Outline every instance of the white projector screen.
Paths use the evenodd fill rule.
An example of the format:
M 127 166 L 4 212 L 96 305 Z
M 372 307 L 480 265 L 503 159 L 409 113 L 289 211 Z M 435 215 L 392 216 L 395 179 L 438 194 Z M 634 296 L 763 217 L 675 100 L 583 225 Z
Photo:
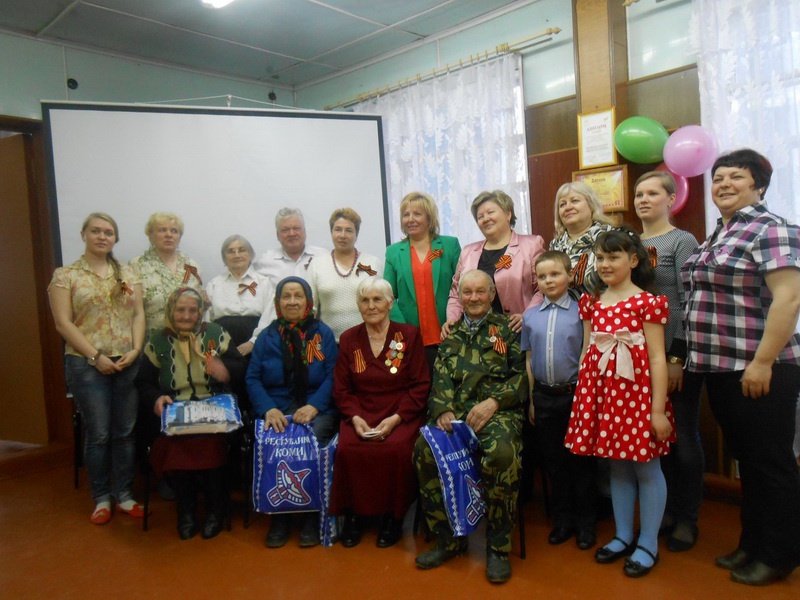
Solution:
M 206 282 L 223 271 L 220 243 L 231 234 L 243 234 L 253 245 L 257 256 L 277 244 L 274 222 L 275 213 L 284 206 L 300 208 L 305 216 L 308 244 L 332 248 L 328 220 L 335 208 L 352 207 L 363 218 L 357 248 L 382 257 L 390 238 L 380 116 L 304 112 L 42 102 L 48 153 L 50 194 L 55 216 L 53 235 L 57 260 L 66 265 L 80 257 L 84 249 L 80 234 L 81 222 L 94 210 L 109 213 L 118 223 L 121 236 L 114 253 L 123 263 L 145 251 L 150 244 L 143 230 L 150 214 L 162 211 L 179 214 L 186 227 L 179 249 L 198 262 Z

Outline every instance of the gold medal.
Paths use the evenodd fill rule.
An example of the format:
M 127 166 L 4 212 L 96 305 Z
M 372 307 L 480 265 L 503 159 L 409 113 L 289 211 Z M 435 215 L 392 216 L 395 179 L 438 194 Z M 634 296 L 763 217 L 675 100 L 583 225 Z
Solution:
M 398 370 L 397 367 L 392 367 L 391 366 L 390 373 L 395 374 L 396 374 Z
M 399 359 L 403 359 L 404 357 L 404 353 L 402 352 L 398 352 L 397 354 L 397 358 Z
M 392 361 L 389 359 L 388 358 L 385 362 L 385 365 L 388 367 L 392 365 Z

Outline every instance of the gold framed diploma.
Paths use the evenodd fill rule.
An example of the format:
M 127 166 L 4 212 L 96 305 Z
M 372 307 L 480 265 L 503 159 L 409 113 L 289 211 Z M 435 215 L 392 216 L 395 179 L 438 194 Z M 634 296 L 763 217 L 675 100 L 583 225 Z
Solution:
M 628 198 L 628 181 L 627 164 L 618 166 L 576 171 L 572 172 L 572 180 L 587 184 L 594 190 L 601 202 L 605 213 L 622 212 L 628 210 L 629 205 Z

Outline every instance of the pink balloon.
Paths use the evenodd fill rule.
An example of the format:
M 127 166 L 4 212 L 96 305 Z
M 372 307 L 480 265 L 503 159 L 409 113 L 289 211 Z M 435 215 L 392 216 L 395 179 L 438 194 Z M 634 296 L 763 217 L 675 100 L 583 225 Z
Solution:
M 689 125 L 680 128 L 671 134 L 665 145 L 663 155 L 665 164 L 672 173 L 688 177 L 696 176 L 702 174 L 712 166 L 718 154 L 717 143 L 713 136 L 707 129 L 697 125 Z
M 681 211 L 684 207 L 688 199 L 689 184 L 687 178 L 671 171 L 665 163 L 661 163 L 656 169 L 658 171 L 667 172 L 671 174 L 676 183 L 676 199 L 671 208 L 670 209 L 670 214 L 673 215 Z

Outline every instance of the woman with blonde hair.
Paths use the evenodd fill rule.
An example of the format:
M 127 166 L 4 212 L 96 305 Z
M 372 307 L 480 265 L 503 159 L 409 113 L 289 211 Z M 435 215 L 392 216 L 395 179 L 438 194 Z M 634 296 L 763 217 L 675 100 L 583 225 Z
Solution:
M 142 287 L 135 269 L 119 263 L 113 254 L 114 245 L 119 241 L 118 225 L 108 214 L 94 212 L 86 218 L 80 231 L 86 248 L 82 256 L 70 265 L 56 269 L 48 291 L 56 328 L 66 342 L 66 366 L 68 386 L 80 411 L 85 434 L 84 447 L 85 461 L 95 505 L 90 522 L 101 526 L 112 519 L 112 498 L 116 501 L 116 508 L 135 517 L 143 517 L 143 507 L 133 500 L 131 489 L 134 476 L 135 446 L 133 431 L 137 415 L 138 399 L 134 382 L 139 366 L 138 359 L 144 344 L 145 324 L 142 300 Z
M 197 263 L 178 250 L 184 231 L 183 219 L 173 213 L 157 212 L 150 216 L 145 226 L 145 234 L 149 237 L 150 247 L 143 254 L 130 261 L 140 272 L 144 294 L 144 305 L 148 338 L 155 331 L 163 327 L 167 299 L 173 291 L 182 286 L 192 287 L 203 294 L 201 274 Z
M 597 236 L 611 228 L 611 220 L 603 214 L 602 204 L 592 188 L 581 182 L 570 182 L 562 185 L 556 193 L 554 205 L 554 221 L 556 236 L 549 245 L 549 249 L 564 252 L 570 256 L 573 267 L 573 279 L 571 286 L 582 292 L 591 290 L 599 281 L 595 267 L 595 258 L 593 249 Z
M 386 248 L 384 277 L 391 285 L 395 299 L 390 315 L 391 320 L 400 323 L 406 323 L 420 327 L 428 361 L 431 369 L 439 346 L 441 325 L 446 322 L 446 312 L 451 282 L 456 270 L 461 251 L 460 243 L 456 237 L 440 235 L 439 230 L 438 210 L 434 201 L 429 195 L 419 192 L 411 192 L 404 197 L 400 205 L 401 228 L 406 238 Z

